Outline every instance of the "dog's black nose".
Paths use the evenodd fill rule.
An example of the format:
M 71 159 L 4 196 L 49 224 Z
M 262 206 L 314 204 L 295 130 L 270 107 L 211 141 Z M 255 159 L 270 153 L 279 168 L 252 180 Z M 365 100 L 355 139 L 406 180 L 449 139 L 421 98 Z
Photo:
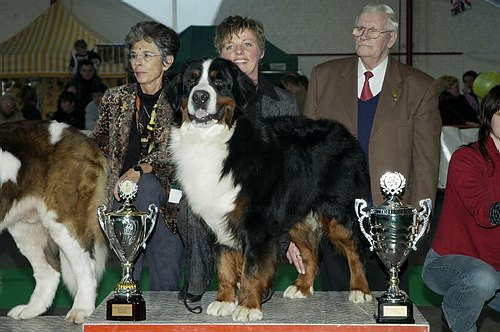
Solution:
M 193 102 L 197 105 L 201 105 L 205 103 L 206 103 L 209 98 L 209 94 L 207 91 L 203 90 L 198 90 L 194 92 L 192 98 Z

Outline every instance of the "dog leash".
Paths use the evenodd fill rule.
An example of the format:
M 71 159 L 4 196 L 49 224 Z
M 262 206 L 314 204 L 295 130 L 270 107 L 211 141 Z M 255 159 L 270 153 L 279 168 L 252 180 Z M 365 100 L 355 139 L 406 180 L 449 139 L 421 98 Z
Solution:
M 184 285 L 183 289 L 184 289 L 183 303 L 187 310 L 192 313 L 196 314 L 200 314 L 203 310 L 201 305 L 196 305 L 198 306 L 191 307 L 187 301 L 187 295 L 189 287 L 189 279 L 191 272 L 190 268 L 187 268 L 184 275 Z M 274 288 L 268 288 L 263 295 L 262 299 L 261 304 L 265 304 L 267 302 L 273 297 L 274 292 Z M 189 217 L 189 212 L 188 214 L 189 206 L 185 212 L 186 222 Z M 189 239 L 189 232 L 186 232 L 186 243 L 190 244 Z M 188 262 L 191 262 L 191 251 L 188 250 Z
M 190 264 L 192 256 L 191 255 L 191 251 L 188 250 L 188 262 L 187 267 L 185 271 L 184 278 L 184 292 L 183 301 L 184 305 L 188 311 L 195 314 L 199 314 L 202 313 L 203 309 L 202 309 L 201 305 L 196 305 L 198 306 L 191 307 L 187 301 L 187 297 L 189 286 L 189 278 L 191 273 Z M 186 201 L 186 207 L 185 212 L 186 222 L 188 222 L 189 214 L 189 207 Z M 190 245 L 189 238 L 189 232 L 190 231 L 186 232 L 186 242 L 189 246 Z

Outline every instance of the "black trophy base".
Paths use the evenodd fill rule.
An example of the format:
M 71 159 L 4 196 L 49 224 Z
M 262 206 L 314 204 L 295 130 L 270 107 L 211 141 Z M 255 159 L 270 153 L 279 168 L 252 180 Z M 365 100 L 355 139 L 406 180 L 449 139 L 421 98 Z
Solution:
M 146 303 L 141 295 L 135 295 L 127 297 L 129 298 L 117 296 L 107 301 L 106 316 L 106 320 L 129 321 L 140 321 L 146 319 Z
M 393 299 L 386 297 L 382 296 L 377 298 L 378 305 L 377 307 L 377 311 L 375 314 L 376 322 L 384 324 L 416 324 L 413 316 L 413 302 L 407 297 L 400 299 Z

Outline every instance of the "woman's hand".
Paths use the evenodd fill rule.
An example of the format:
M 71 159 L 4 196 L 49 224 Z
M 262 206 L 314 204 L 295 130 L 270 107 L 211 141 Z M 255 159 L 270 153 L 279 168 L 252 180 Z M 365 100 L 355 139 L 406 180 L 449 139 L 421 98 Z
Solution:
M 137 184 L 140 178 L 140 173 L 131 169 L 130 169 L 124 173 L 117 181 L 114 186 L 113 192 L 116 200 L 119 201 L 121 200 L 118 193 L 119 184 L 123 181 L 128 180 L 136 184 Z
M 305 274 L 305 269 L 300 251 L 296 245 L 292 242 L 291 241 L 288 249 L 286 255 L 290 264 L 292 264 L 293 263 L 298 273 L 303 274 Z

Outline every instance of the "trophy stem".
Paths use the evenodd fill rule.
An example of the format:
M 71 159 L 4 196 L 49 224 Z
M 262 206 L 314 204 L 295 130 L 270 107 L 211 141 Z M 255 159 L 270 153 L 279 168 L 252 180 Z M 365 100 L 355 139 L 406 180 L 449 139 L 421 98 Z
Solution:
M 389 271 L 389 276 L 390 274 L 389 281 L 389 288 L 386 292 L 386 295 L 390 298 L 398 298 L 402 296 L 403 295 L 401 290 L 399 287 L 400 280 L 398 276 L 399 272 L 399 270 L 396 266 L 392 266 Z
M 127 261 L 123 263 L 121 263 L 122 271 L 122 281 L 133 281 L 132 272 L 133 274 L 133 265 L 131 262 Z
M 133 272 L 133 263 L 129 261 L 121 262 L 122 272 L 122 278 L 117 285 L 116 291 L 116 295 L 123 297 L 128 297 L 132 295 L 138 294 L 138 287 L 132 276 Z

